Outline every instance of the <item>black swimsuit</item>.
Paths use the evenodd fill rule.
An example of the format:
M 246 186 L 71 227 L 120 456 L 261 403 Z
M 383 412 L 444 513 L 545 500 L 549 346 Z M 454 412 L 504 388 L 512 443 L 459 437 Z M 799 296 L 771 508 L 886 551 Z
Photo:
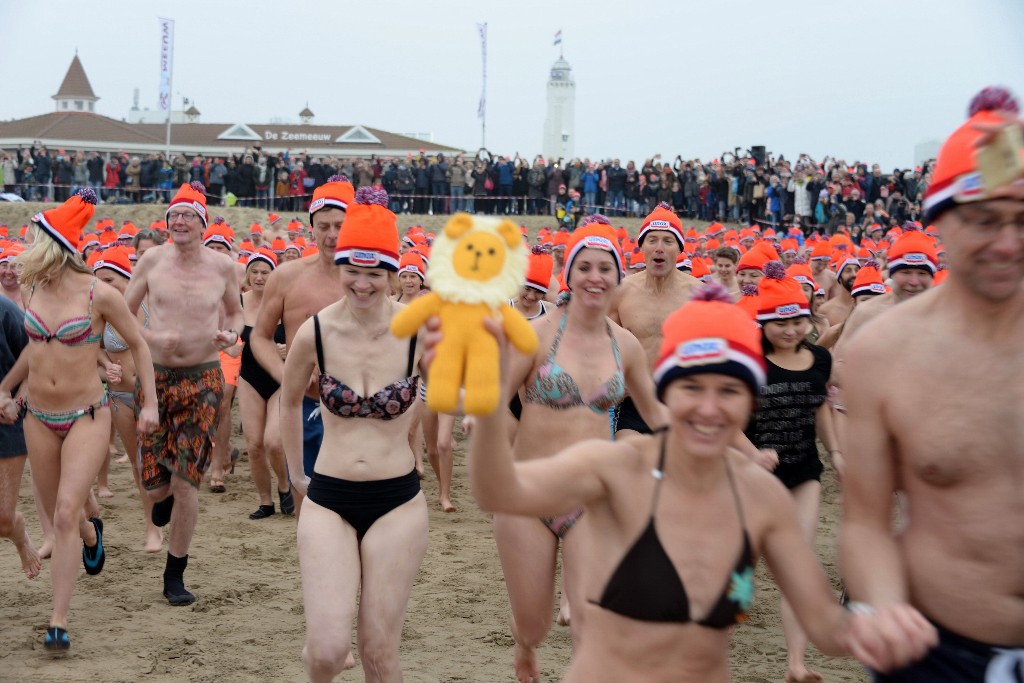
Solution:
M 241 355 L 239 376 L 254 388 L 265 401 L 269 400 L 278 389 L 280 385 L 263 367 L 257 360 L 251 350 L 250 342 L 252 326 L 245 325 L 240 337 L 244 344 Z M 286 344 L 285 330 L 283 324 L 279 324 L 275 330 L 273 339 L 276 344 Z
M 306 497 L 319 505 L 336 513 L 356 531 L 357 540 L 361 540 L 373 524 L 384 515 L 412 499 L 420 492 L 419 478 L 414 468 L 406 475 L 385 480 L 353 481 L 333 477 L 312 471 Z M 391 420 L 401 416 L 416 402 L 419 376 L 414 374 L 415 364 L 416 337 L 411 338 L 406 376 L 368 397 L 361 397 L 355 391 L 326 372 L 318 317 L 314 315 L 315 344 L 320 373 L 319 388 L 322 407 L 340 418 L 363 418 Z
M 663 433 L 658 466 L 651 474 L 656 478 L 649 522 L 643 532 L 620 562 L 607 584 L 600 600 L 594 604 L 623 616 L 647 622 L 694 623 L 711 628 L 724 629 L 744 621 L 754 596 L 753 578 L 756 561 L 746 528 L 742 507 L 731 470 L 726 462 L 728 477 L 743 531 L 743 542 L 739 557 L 718 600 L 707 616 L 700 620 L 693 619 L 686 590 L 676 569 L 661 543 L 655 524 L 655 513 L 661 483 L 664 477 L 665 453 L 665 434 Z

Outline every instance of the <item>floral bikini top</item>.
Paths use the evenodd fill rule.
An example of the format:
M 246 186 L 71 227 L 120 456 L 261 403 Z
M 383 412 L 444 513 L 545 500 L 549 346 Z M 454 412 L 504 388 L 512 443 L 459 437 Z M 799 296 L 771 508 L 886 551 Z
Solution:
M 559 327 L 545 361 L 537 370 L 534 382 L 526 386 L 525 395 L 526 402 L 544 405 L 556 409 L 566 409 L 579 406 L 586 406 L 596 413 L 603 413 L 608 411 L 624 399 L 625 387 L 619 348 L 610 325 L 606 323 L 607 331 L 611 340 L 617 370 L 589 399 L 584 399 L 574 378 L 558 365 L 555 359 L 566 323 L 567 317 L 563 314 Z
M 329 374 L 325 370 L 321 334 L 318 316 L 314 315 L 315 346 L 320 370 L 319 381 L 319 391 L 322 405 L 331 413 L 342 418 L 357 417 L 386 420 L 396 419 L 405 413 L 416 401 L 419 375 L 413 375 L 415 367 L 415 352 L 417 340 L 415 334 L 410 341 L 406 377 L 386 386 L 371 396 L 362 398 L 352 389 Z
M 24 329 L 30 340 L 45 343 L 53 339 L 66 346 L 75 346 L 98 343 L 102 335 L 93 333 L 92 324 L 93 293 L 96 281 L 94 278 L 90 287 L 87 315 L 67 319 L 58 325 L 55 331 L 51 332 L 49 328 L 45 323 L 30 307 L 31 300 L 35 289 L 34 285 L 30 293 L 29 303 L 26 307 L 24 317 Z

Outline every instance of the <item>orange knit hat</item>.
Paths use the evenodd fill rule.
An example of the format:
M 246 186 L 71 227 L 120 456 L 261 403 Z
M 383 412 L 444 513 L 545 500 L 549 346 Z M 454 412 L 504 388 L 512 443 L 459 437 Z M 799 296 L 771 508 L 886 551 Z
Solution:
M 100 247 L 100 242 L 99 237 L 95 234 L 89 233 L 91 234 L 85 234 L 79 244 L 79 252 L 82 253 L 90 247 Z
M 691 275 L 697 279 L 704 280 L 712 275 L 712 273 L 707 263 L 703 258 L 697 257 L 691 259 Z
M 276 254 L 283 254 L 286 246 L 284 239 L 280 237 L 276 237 L 271 241 L 270 245 L 270 249 Z
M 811 286 L 812 290 L 818 288 L 814 279 L 813 272 L 808 264 L 801 259 L 797 259 L 787 268 L 786 272 L 787 276 L 791 277 L 802 285 L 805 284 Z
M 250 256 L 255 249 L 255 246 L 250 239 L 243 239 L 239 246 L 239 255 L 244 258 Z
M 645 254 L 639 246 L 633 249 L 629 254 L 628 270 L 637 270 L 646 269 L 646 263 Z
M 309 208 L 310 223 L 312 224 L 314 214 L 318 211 L 325 208 L 338 208 L 346 212 L 354 197 L 355 191 L 347 176 L 343 175 L 335 175 L 328 178 L 326 183 L 315 189 Z
M 890 276 L 899 270 L 912 268 L 928 270 L 933 276 L 937 269 L 938 258 L 933 239 L 919 231 L 906 229 L 904 232 L 891 246 L 888 252 L 888 268 Z
M 764 268 L 764 277 L 758 282 L 758 311 L 757 320 L 762 324 L 769 321 L 784 320 L 811 315 L 809 303 L 798 281 L 786 275 L 785 269 L 779 261 L 769 261 Z
M 585 218 L 571 235 L 567 245 L 563 273 L 566 284 L 570 286 L 569 275 L 573 261 L 584 248 L 598 249 L 611 253 L 619 271 L 619 282 L 625 275 L 623 254 L 620 250 L 615 230 L 611 225 L 607 218 L 600 214 L 594 214 Z
M 192 181 L 191 183 L 181 185 L 176 194 L 170 203 L 164 217 L 166 222 L 167 215 L 173 207 L 179 205 L 186 206 L 193 209 L 200 217 L 205 228 L 208 224 L 207 209 L 205 191 L 205 187 L 200 181 Z
M 126 239 L 131 240 L 138 233 L 139 229 L 134 224 L 127 220 L 121 227 L 118 233 L 118 239 L 121 240 Z
M 695 374 L 710 373 L 733 376 L 747 383 L 755 397 L 766 381 L 766 367 L 761 347 L 760 332 L 756 325 L 742 309 L 734 305 L 727 291 L 720 284 L 707 284 L 697 290 L 690 301 L 667 317 L 662 327 L 663 340 L 654 372 L 658 399 L 662 399 L 669 384 L 676 379 Z
M 400 257 L 398 274 L 409 272 L 419 276 L 422 282 L 425 280 L 427 267 L 426 262 L 421 254 L 415 250 L 410 250 Z
M 382 268 L 396 273 L 399 267 L 399 239 L 396 216 L 387 207 L 389 200 L 387 193 L 381 188 L 362 187 L 354 196 L 354 202 L 349 205 L 339 233 L 334 260 L 336 265 L 348 265 L 372 268 Z
M 33 216 L 32 221 L 45 233 L 60 244 L 65 249 L 73 254 L 79 254 L 78 246 L 82 239 L 84 228 L 92 218 L 97 200 L 95 192 L 90 188 L 82 188 L 61 205 L 47 211 L 38 213 Z
M 760 249 L 752 248 L 740 258 L 737 264 L 737 272 L 747 269 L 759 270 L 763 272 L 764 267 L 771 259 L 769 255 Z
M 1000 188 L 994 189 L 986 187 L 977 164 L 977 143 L 984 133 L 975 126 L 1005 123 L 1006 114 L 1019 115 L 1019 106 L 1011 94 L 1003 88 L 991 87 L 983 90 L 971 100 L 968 112 L 969 119 L 948 137 L 940 149 L 929 185 L 924 194 L 923 208 L 926 214 L 926 223 L 933 223 L 940 214 L 957 204 L 981 201 L 999 195 Z M 1024 174 L 1020 174 L 1011 184 L 1016 184 L 1024 181 Z M 1017 163 L 1024 166 L 1024 154 Z
M 542 292 L 546 294 L 549 290 L 554 265 L 552 256 L 542 247 L 534 247 L 529 255 L 527 268 L 525 285 Z
M 229 233 L 225 227 L 220 225 L 212 225 L 204 233 L 202 239 L 203 246 L 207 246 L 213 243 L 218 243 L 223 245 L 232 251 L 233 243 L 233 234 Z
M 692 260 L 690 256 L 687 252 L 680 252 L 676 262 L 676 269 L 690 274 L 692 270 Z
M 272 271 L 278 266 L 278 258 L 271 250 L 262 246 L 250 254 L 246 261 L 246 268 L 258 262 L 263 262 L 270 266 Z
M 637 240 L 642 247 L 645 236 L 652 231 L 668 231 L 676 238 L 681 251 L 683 250 L 684 240 L 681 221 L 667 202 L 660 202 L 650 214 L 644 218 Z
M 117 245 L 109 248 L 101 252 L 94 252 L 99 255 L 97 260 L 93 264 L 92 268 L 94 273 L 103 268 L 109 269 L 125 277 L 130 279 L 132 270 L 130 255 L 129 251 L 121 245 Z
M 851 291 L 853 297 L 864 295 L 874 296 L 886 293 L 886 289 L 879 270 L 878 265 L 874 260 L 869 260 L 858 272 L 853 284 Z

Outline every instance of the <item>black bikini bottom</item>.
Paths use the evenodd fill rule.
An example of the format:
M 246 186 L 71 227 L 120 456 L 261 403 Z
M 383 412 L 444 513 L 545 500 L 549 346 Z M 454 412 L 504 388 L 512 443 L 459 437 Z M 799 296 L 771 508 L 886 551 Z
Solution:
M 409 474 L 390 479 L 365 481 L 351 481 L 332 477 L 315 472 L 312 473 L 306 496 L 317 504 L 334 512 L 354 528 L 360 541 L 373 524 L 384 515 L 415 497 L 420 491 L 420 481 L 415 468 Z

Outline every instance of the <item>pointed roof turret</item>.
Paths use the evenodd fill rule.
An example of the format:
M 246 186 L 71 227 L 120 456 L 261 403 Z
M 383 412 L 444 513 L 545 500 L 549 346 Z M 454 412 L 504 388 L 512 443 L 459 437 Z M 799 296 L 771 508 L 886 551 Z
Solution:
M 68 99 L 77 100 L 95 101 L 99 99 L 94 93 L 83 67 L 76 52 L 57 94 L 51 97 L 56 100 Z

